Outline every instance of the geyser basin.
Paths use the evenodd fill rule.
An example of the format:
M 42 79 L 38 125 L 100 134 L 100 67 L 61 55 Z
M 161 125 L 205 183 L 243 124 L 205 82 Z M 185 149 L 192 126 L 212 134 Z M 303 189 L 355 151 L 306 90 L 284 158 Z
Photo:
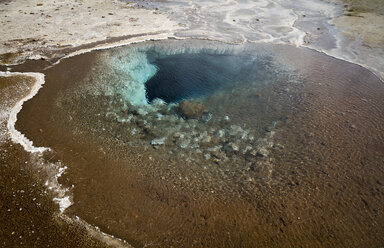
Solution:
M 152 42 L 85 54 L 64 60 L 46 72 L 46 83 L 37 96 L 25 105 L 17 127 L 39 146 L 51 147 L 71 172 L 67 174 L 66 183 L 75 185 L 73 212 L 107 232 L 130 241 L 134 245 L 142 245 L 155 237 L 165 237 L 158 230 L 174 230 L 173 237 L 180 238 L 185 227 L 185 215 L 178 210 L 180 191 L 188 198 L 193 197 L 204 199 L 213 192 L 220 192 L 222 200 L 252 192 L 256 182 L 270 181 L 270 170 L 268 150 L 273 144 L 272 139 L 275 125 L 286 120 L 286 116 L 293 111 L 297 99 L 295 93 L 301 84 L 291 67 L 279 61 L 270 48 L 247 44 L 240 46 L 227 45 L 215 42 L 192 41 L 180 41 Z M 200 105 L 204 110 L 200 115 L 192 119 L 181 115 L 179 105 L 180 100 L 187 100 Z M 174 245 L 161 238 L 161 246 Z M 182 241 L 187 247 L 192 235 Z M 105 200 L 104 194 L 116 199 Z M 205 235 L 199 231 L 200 238 L 204 239 Z M 182 223 L 184 228 L 175 230 Z M 95 215 L 104 217 L 95 219 Z
M 305 160 L 310 166 L 303 168 L 299 178 L 307 179 L 306 172 L 318 167 L 321 160 L 299 142 L 285 146 L 275 141 L 321 136 L 311 127 L 323 122 L 297 118 L 297 112 L 307 113 L 318 100 L 316 92 L 307 89 L 327 79 L 330 86 L 318 99 L 324 99 L 330 95 L 345 91 L 350 85 L 336 88 L 345 75 L 345 69 L 351 72 L 363 73 L 356 68 L 312 51 L 283 46 L 249 44 L 234 46 L 213 42 L 189 41 L 166 41 L 145 43 L 86 54 L 64 60 L 46 72 L 46 83 L 37 96 L 24 105 L 17 128 L 38 145 L 53 148 L 57 156 L 69 169 L 62 182 L 66 185 L 74 185 L 74 204 L 69 210 L 105 232 L 122 238 L 137 246 L 152 242 L 161 247 L 178 246 L 189 247 L 196 241 L 198 246 L 225 247 L 257 246 L 258 240 L 252 230 L 273 234 L 274 228 L 263 231 L 269 222 L 265 218 L 272 207 L 262 205 L 264 201 L 273 203 L 280 195 L 269 199 L 271 186 L 275 192 L 283 192 L 294 183 L 296 188 L 297 167 Z M 191 120 L 180 115 L 178 102 L 181 98 L 202 104 L 205 109 L 200 117 Z M 287 200 L 308 196 L 304 189 L 304 193 L 294 191 Z M 292 128 L 283 134 L 276 132 L 292 122 Z M 320 104 L 310 114 L 324 111 Z M 324 145 L 310 150 L 323 152 Z M 158 92 L 150 99 L 148 92 Z M 317 140 L 308 144 L 322 144 Z M 274 157 L 271 150 L 281 155 Z M 160 91 L 151 91 L 160 85 Z M 312 173 L 310 179 L 320 173 Z M 153 98 L 163 98 L 164 102 Z M 167 79 L 171 74 L 174 80 Z M 335 72 L 335 68 L 343 72 Z

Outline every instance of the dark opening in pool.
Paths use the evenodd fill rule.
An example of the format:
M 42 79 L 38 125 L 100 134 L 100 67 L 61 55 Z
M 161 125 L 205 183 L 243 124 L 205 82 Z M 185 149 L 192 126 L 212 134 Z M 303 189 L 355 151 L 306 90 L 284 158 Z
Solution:
M 150 79 L 146 83 L 146 95 L 149 102 L 157 98 L 161 99 L 168 103 L 174 102 L 178 102 L 184 99 L 207 96 L 219 90 L 230 87 L 236 82 L 244 78 L 253 63 L 247 55 L 216 54 L 201 53 L 193 54 L 186 53 L 164 56 L 158 56 L 148 53 L 149 61 L 157 66 L 158 72 Z

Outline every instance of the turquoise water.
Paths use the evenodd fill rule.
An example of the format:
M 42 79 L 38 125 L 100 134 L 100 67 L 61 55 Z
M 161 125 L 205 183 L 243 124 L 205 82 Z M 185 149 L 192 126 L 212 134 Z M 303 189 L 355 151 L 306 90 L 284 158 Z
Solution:
M 99 54 L 96 65 L 92 72 L 92 78 L 88 79 L 92 82 L 92 87 L 99 95 L 118 96 L 122 101 L 134 106 L 141 106 L 141 109 L 147 109 L 156 98 L 166 103 L 177 103 L 184 99 L 199 99 L 200 101 L 225 92 L 229 93 L 234 90 L 256 91 L 264 85 L 275 80 L 276 61 L 270 56 L 262 51 L 251 53 L 242 47 L 238 47 L 237 50 L 230 46 L 221 45 L 213 48 L 197 47 L 174 47 L 145 45 L 121 48 Z M 281 68 L 279 73 L 285 70 Z

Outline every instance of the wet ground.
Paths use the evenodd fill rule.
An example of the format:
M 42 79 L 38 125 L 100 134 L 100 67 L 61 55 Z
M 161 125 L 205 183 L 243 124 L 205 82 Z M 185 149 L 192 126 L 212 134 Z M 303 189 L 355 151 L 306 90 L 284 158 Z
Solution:
M 17 128 L 39 146 L 53 147 L 55 154 L 54 160 L 60 160 L 69 168 L 59 182 L 72 189 L 74 205 L 65 211 L 71 216 L 77 215 L 103 231 L 124 239 L 136 247 L 148 246 L 155 247 L 298 247 L 379 247 L 384 245 L 384 210 L 381 205 L 384 199 L 384 111 L 384 87 L 382 82 L 366 69 L 307 49 L 273 45 L 258 45 L 261 50 L 270 52 L 279 62 L 284 61 L 287 67 L 282 69 L 279 63 L 270 63 L 262 68 L 276 76 L 258 78 L 259 85 L 246 92 L 241 86 L 197 100 L 206 105 L 210 121 L 182 119 L 171 106 L 161 106 L 150 111 L 161 112 L 163 119 L 159 121 L 155 114 L 141 115 L 138 107 L 123 105 L 123 97 L 112 94 L 100 94 L 97 74 L 91 70 L 100 65 L 98 58 L 105 52 L 94 52 L 71 58 L 46 71 L 46 84 L 34 99 L 27 103 L 20 114 Z M 166 137 L 164 144 L 153 143 L 154 139 Z M 166 126 L 181 126 L 176 130 L 167 130 Z
M 43 167 L 36 165 L 39 161 L 24 150 L 24 148 L 11 142 L 3 133 L 0 148 L 0 247 L 74 247 L 78 246 L 93 247 L 107 247 L 104 243 L 96 240 L 92 240 L 83 226 L 76 224 L 70 224 L 58 216 L 58 209 L 57 205 L 53 203 L 51 194 L 44 185 L 46 179 L 46 173 Z M 3 110 L 11 106 L 20 98 L 27 93 L 26 87 L 30 87 L 34 82 L 33 78 L 21 76 L 13 76 L 0 78 L 0 104 Z M 6 126 L 2 119 L 0 123 L 2 131 L 6 130 Z
M 1 163 L 0 170 L 0 219 L 2 220 L 0 226 L 0 245 L 3 247 L 108 247 L 104 243 L 90 238 L 88 232 L 83 226 L 76 224 L 70 224 L 57 216 L 58 206 L 52 201 L 52 197 L 44 185 L 46 179 L 42 175 L 41 171 L 36 170 L 35 165 L 31 162 L 30 155 L 20 146 L 8 142 L 1 145 L 0 150 Z

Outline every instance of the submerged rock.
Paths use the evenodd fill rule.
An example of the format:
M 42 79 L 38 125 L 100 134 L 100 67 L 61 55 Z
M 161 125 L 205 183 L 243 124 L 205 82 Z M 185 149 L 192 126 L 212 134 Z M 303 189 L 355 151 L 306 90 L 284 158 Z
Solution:
M 229 143 L 224 146 L 224 151 L 227 153 L 232 154 L 230 153 L 235 153 L 239 151 L 239 146 L 237 144 L 233 143 Z
M 184 117 L 188 119 L 197 119 L 201 117 L 205 109 L 205 107 L 201 104 L 197 102 L 192 101 L 188 101 L 184 100 L 179 103 L 179 107 L 178 109 L 180 114 Z
M 236 136 L 243 133 L 244 130 L 239 126 L 235 125 L 232 125 L 230 126 L 229 135 L 234 136 Z
M 204 123 L 208 123 L 211 119 L 212 118 L 212 114 L 210 113 L 203 113 L 201 117 L 201 121 Z
M 188 147 L 190 145 L 191 141 L 190 139 L 186 139 L 183 138 L 179 139 L 176 143 L 180 148 L 184 149 Z
M 266 148 L 262 147 L 258 149 L 256 155 L 260 157 L 267 157 L 269 152 L 268 151 Z
M 155 146 L 164 145 L 165 143 L 165 137 L 161 138 L 154 139 L 150 142 L 151 144 L 151 145 Z

